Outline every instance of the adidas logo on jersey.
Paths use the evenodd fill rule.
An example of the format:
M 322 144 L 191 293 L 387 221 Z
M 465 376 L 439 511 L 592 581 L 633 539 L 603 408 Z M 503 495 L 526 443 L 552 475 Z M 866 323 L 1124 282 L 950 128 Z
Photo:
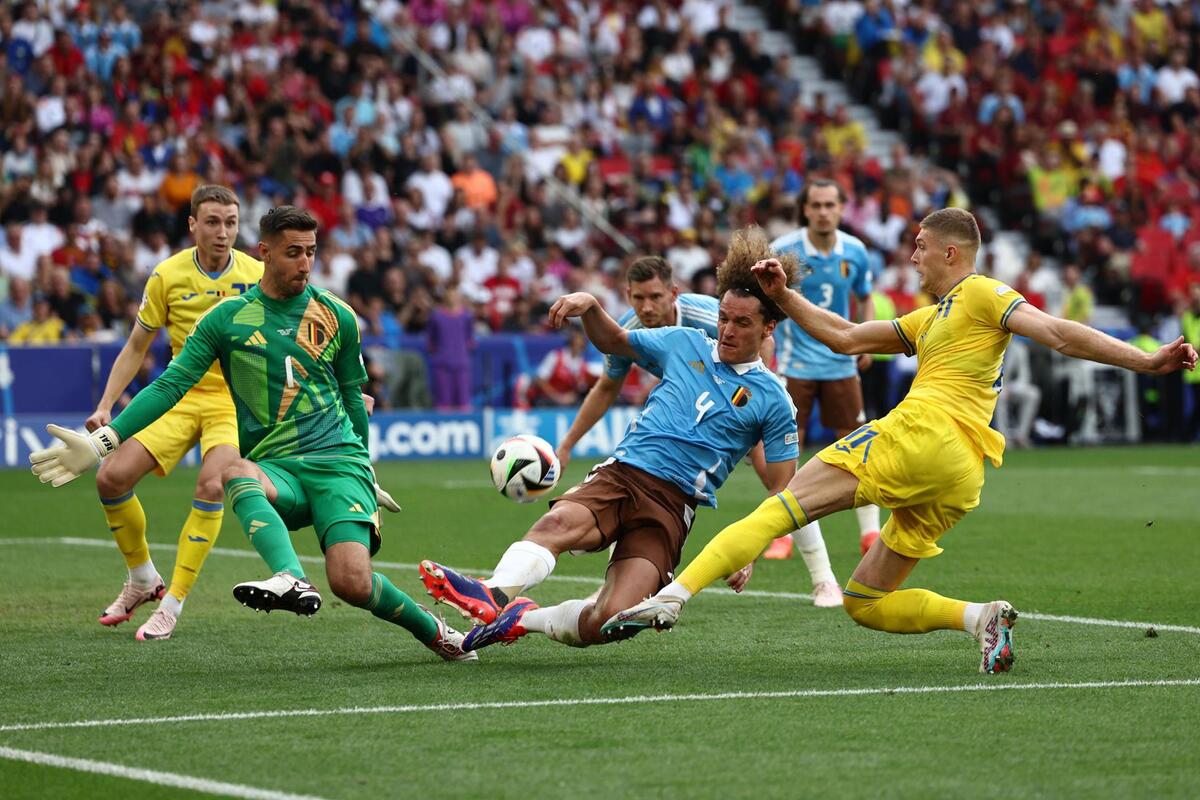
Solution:
M 244 344 L 248 346 L 266 346 L 267 342 L 261 331 L 256 330 L 252 335 L 245 340 Z

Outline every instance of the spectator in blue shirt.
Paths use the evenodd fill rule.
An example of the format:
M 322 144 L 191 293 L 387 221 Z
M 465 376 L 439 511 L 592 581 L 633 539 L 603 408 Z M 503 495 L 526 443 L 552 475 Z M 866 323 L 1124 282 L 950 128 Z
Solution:
M 984 97 L 979 105 L 978 120 L 980 124 L 986 125 L 990 124 L 996 113 L 1001 106 L 1006 106 L 1011 110 L 1016 125 L 1024 124 L 1025 114 L 1022 101 L 1012 90 L 1013 82 L 1012 73 L 1006 70 L 1000 74 L 995 90 Z

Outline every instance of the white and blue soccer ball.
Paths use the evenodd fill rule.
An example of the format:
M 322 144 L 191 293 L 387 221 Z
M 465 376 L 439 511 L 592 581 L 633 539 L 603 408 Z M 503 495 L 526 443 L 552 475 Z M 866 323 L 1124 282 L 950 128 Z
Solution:
M 560 463 L 553 447 L 542 438 L 527 434 L 521 434 L 503 441 L 495 450 L 490 461 L 491 475 L 496 489 L 506 497 L 520 503 L 531 503 L 551 492 L 557 484 L 561 473 Z

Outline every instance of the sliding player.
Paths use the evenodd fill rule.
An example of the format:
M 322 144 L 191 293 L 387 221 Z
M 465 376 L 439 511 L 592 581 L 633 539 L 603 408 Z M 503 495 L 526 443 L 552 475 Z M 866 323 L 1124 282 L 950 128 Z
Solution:
M 617 610 L 671 582 L 698 505 L 716 506 L 715 492 L 750 448 L 763 441 L 771 492 L 787 482 L 797 456 L 794 410 L 785 392 L 758 356 L 783 314 L 765 298 L 748 268 L 770 252 L 761 230 L 735 232 L 725 261 L 718 272 L 720 298 L 717 341 L 690 326 L 626 330 L 606 314 L 592 295 L 578 292 L 559 299 L 550 311 L 550 322 L 558 328 L 572 317 L 580 317 L 589 339 L 603 352 L 624 358 L 653 361 L 663 376 L 611 458 L 593 470 L 584 481 L 553 501 L 551 510 L 503 554 L 491 577 L 481 582 L 428 560 L 420 564 L 421 579 L 435 598 L 484 624 L 468 632 L 463 649 L 474 650 L 499 642 L 511 642 L 533 630 L 567 645 L 584 646 L 601 642 L 600 625 Z M 519 594 L 545 580 L 564 551 L 601 551 L 615 544 L 604 584 L 597 599 L 570 600 L 545 610 Z M 738 591 L 749 577 L 749 567 L 729 581 Z
M 708 295 L 679 292 L 674 283 L 671 265 L 659 256 L 643 256 L 632 262 L 627 272 L 627 289 L 630 308 L 616 322 L 625 330 L 654 329 L 669 326 L 691 327 L 701 331 L 711 338 L 717 337 L 718 300 Z M 610 354 L 605 357 L 605 372 L 586 396 L 574 421 L 557 448 L 557 454 L 564 470 L 569 461 L 572 448 L 598 422 L 617 400 L 626 377 L 635 364 L 661 379 L 661 367 L 651 359 L 631 358 Z M 841 592 L 834 578 L 828 554 L 817 528 L 815 536 L 820 547 L 805 551 L 805 561 L 814 585 L 814 604 L 819 607 L 841 606 Z M 762 454 L 762 447 L 751 449 L 750 459 L 761 481 L 769 489 L 769 477 Z M 769 360 L 774 348 L 774 340 L 767 337 L 762 352 L 763 358 Z

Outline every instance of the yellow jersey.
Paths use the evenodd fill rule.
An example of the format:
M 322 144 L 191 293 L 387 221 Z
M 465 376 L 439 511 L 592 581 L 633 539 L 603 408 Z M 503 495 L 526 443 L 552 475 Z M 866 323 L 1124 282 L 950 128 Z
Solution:
M 900 406 L 926 403 L 935 406 L 953 418 L 976 449 L 997 467 L 1001 466 L 1005 440 L 990 424 L 1001 387 L 1003 355 L 1012 335 L 1006 324 L 1013 311 L 1025 301 L 1022 295 L 999 281 L 972 273 L 954 286 L 936 305 L 921 308 L 892 321 L 907 354 L 918 356 L 918 369 L 911 388 Z
M 172 255 L 157 266 L 147 281 L 142 302 L 137 317 L 138 324 L 152 332 L 166 326 L 173 356 L 177 356 L 198 319 L 210 308 L 223 298 L 242 294 L 259 282 L 263 274 L 262 262 L 237 250 L 232 250 L 229 266 L 214 278 L 200 266 L 195 246 Z M 216 361 L 195 387 L 202 390 L 225 389 L 225 383 L 218 363 Z

